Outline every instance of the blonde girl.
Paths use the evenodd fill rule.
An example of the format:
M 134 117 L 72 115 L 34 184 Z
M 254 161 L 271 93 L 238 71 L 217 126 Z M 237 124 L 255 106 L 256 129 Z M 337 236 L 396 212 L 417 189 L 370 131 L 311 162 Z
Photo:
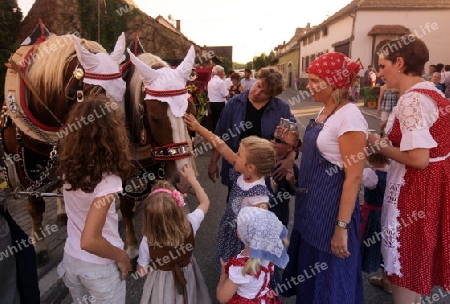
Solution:
M 195 244 L 194 237 L 209 208 L 210 202 L 204 190 L 196 178 L 191 166 L 185 165 L 180 173 L 192 187 L 200 204 L 195 211 L 187 214 L 183 208 L 185 204 L 182 194 L 175 189 L 169 182 L 161 181 L 156 183 L 152 192 L 144 203 L 143 238 L 139 247 L 138 270 L 139 274 L 144 275 L 148 273 L 143 290 L 141 303 L 211 303 L 207 288 L 199 267 L 192 254 Z
M 286 265 L 289 258 L 284 247 L 284 242 L 287 236 L 287 229 L 278 219 L 274 213 L 261 208 L 243 207 L 239 213 L 237 219 L 237 231 L 239 237 L 245 245 L 244 249 L 235 257 L 229 259 L 227 263 L 221 261 L 222 267 L 222 271 L 216 292 L 217 298 L 220 303 L 238 304 L 253 303 L 281 303 L 281 300 L 270 286 L 274 273 L 274 264 L 283 269 Z
M 250 136 L 241 140 L 239 147 L 238 152 L 234 153 L 223 140 L 199 124 L 193 115 L 185 114 L 184 120 L 191 131 L 194 131 L 207 140 L 220 154 L 225 160 L 234 166 L 234 170 L 230 170 L 230 178 L 233 182 L 228 200 L 228 204 L 219 226 L 218 239 L 216 257 L 216 267 L 219 272 L 221 268 L 220 259 L 228 260 L 228 258 L 236 256 L 242 249 L 243 245 L 237 236 L 235 223 L 237 215 L 242 207 L 249 206 L 254 206 L 268 209 L 268 204 L 271 193 L 267 188 L 265 182 L 265 177 L 270 175 L 275 164 L 276 160 L 276 154 L 273 146 L 268 140 L 255 136 Z

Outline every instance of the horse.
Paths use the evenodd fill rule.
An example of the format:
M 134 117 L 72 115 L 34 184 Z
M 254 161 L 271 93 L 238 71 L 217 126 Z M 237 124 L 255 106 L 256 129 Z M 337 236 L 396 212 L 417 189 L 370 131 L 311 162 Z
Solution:
M 125 79 L 127 83 L 127 90 L 125 96 L 126 115 L 131 140 L 133 144 L 132 150 L 136 171 L 136 176 L 126 181 L 123 186 L 124 191 L 121 197 L 120 208 L 125 225 L 125 238 L 128 256 L 134 261 L 138 254 L 138 243 L 135 228 L 133 221 L 137 203 L 143 200 L 150 192 L 154 179 L 164 179 L 175 183 L 179 182 L 179 170 L 186 164 L 191 164 L 195 170 L 195 163 L 191 155 L 192 145 L 188 131 L 182 119 L 183 113 L 195 113 L 195 105 L 188 101 L 189 97 L 185 83 L 190 79 L 195 59 L 195 49 L 191 46 L 184 60 L 177 68 L 173 69 L 158 56 L 144 51 L 136 35 L 130 46 L 133 51 L 128 50 L 128 56 L 133 65 L 129 67 Z M 179 188 L 185 186 L 178 183 Z
M 113 101 L 121 103 L 126 87 L 119 65 L 123 58 L 125 47 L 125 37 L 123 33 L 117 40 L 114 50 L 110 55 L 99 43 L 69 35 L 51 35 L 41 22 L 37 27 L 38 35 L 29 35 L 38 39 L 29 45 L 22 45 L 11 58 L 8 63 L 8 69 L 5 82 L 6 111 L 1 132 L 3 148 L 6 154 L 5 162 L 14 165 L 24 194 L 29 193 L 27 207 L 31 220 L 33 244 L 35 248 L 38 266 L 43 265 L 48 259 L 48 252 L 45 238 L 46 234 L 42 226 L 43 214 L 45 210 L 45 202 L 40 192 L 49 192 L 61 186 L 61 180 L 53 174 L 57 164 L 57 149 L 59 140 L 65 135 L 61 131 L 70 108 L 77 102 L 81 102 L 88 96 L 105 95 Z M 60 225 L 67 221 L 61 198 L 58 202 L 57 220 Z M 10 187 L 14 187 L 8 177 L 11 169 L 5 175 Z
M 126 122 L 129 128 L 133 157 L 136 170 L 135 176 L 124 182 L 124 192 L 121 198 L 120 208 L 125 222 L 127 250 L 131 258 L 137 255 L 137 243 L 133 222 L 134 204 L 146 197 L 150 191 L 151 183 L 156 179 L 165 179 L 176 181 L 181 165 L 191 162 L 190 153 L 191 146 L 190 139 L 181 117 L 172 115 L 167 104 L 156 99 L 146 101 L 142 89 L 142 78 L 129 60 L 123 64 L 125 45 L 124 33 L 120 36 L 112 53 L 108 55 L 102 46 L 96 42 L 65 35 L 61 36 L 49 35 L 48 31 L 40 23 L 38 39 L 32 45 L 19 48 L 10 61 L 6 82 L 5 94 L 7 103 L 7 111 L 2 132 L 2 141 L 5 152 L 18 173 L 20 183 L 26 191 L 33 194 L 28 197 L 27 207 L 32 219 L 32 230 L 31 235 L 35 237 L 35 245 L 38 265 L 42 265 L 48 260 L 48 256 L 42 224 L 45 202 L 39 192 L 49 192 L 60 185 L 60 180 L 51 175 L 57 161 L 57 143 L 70 130 L 65 124 L 65 119 L 71 107 L 77 102 L 82 102 L 85 97 L 105 94 L 118 103 L 121 109 L 125 112 Z M 194 52 L 192 48 L 177 73 L 167 78 L 183 88 L 194 61 Z M 171 69 L 162 59 L 149 53 L 139 55 L 141 59 L 154 67 Z M 57 221 L 65 222 L 67 218 L 63 209 L 62 199 L 58 201 Z M 195 112 L 193 105 L 189 104 L 189 112 Z M 15 157 L 14 153 L 19 150 L 24 152 Z M 118 62 L 122 63 L 119 70 Z M 41 159 L 36 159 L 36 153 Z

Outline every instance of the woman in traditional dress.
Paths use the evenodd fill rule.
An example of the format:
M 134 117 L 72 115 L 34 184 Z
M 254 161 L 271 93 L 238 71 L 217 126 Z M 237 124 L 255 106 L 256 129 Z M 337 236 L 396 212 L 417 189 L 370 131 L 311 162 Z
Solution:
M 423 72 L 425 63 L 429 60 L 429 52 L 424 42 L 414 36 L 403 36 L 384 45 L 379 52 L 379 66 L 380 74 L 388 86 L 399 88 L 400 98 L 389 119 L 386 128 L 387 139 L 374 134 L 369 134 L 369 144 L 378 149 L 392 160 L 388 173 L 381 222 L 383 235 L 382 250 L 385 270 L 391 283 L 395 303 L 421 303 L 421 294 L 429 294 L 436 285 L 443 286 L 445 290 L 450 291 L 450 209 L 450 139 L 448 135 L 450 128 L 450 121 L 449 117 L 450 103 L 438 89 L 430 82 L 424 81 L 421 76 Z
M 356 105 L 350 102 L 350 88 L 360 69 L 359 63 L 353 61 L 341 53 L 326 53 L 315 59 L 308 68 L 309 77 L 308 88 L 311 92 L 314 100 L 324 104 L 316 119 L 311 120 L 303 136 L 302 156 L 297 187 L 303 191 L 297 191 L 294 219 L 294 226 L 288 251 L 290 259 L 283 276 L 282 284 L 288 284 L 288 288 L 282 294 L 286 296 L 297 295 L 296 303 L 343 303 L 354 304 L 363 302 L 363 294 L 359 238 L 360 216 L 358 194 L 365 162 L 365 150 L 368 128 L 367 123 Z

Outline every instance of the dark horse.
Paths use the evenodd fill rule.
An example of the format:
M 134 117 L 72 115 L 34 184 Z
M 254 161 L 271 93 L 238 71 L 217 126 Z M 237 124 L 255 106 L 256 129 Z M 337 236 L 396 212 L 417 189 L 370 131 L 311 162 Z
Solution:
M 28 210 L 32 220 L 32 233 L 39 266 L 49 258 L 42 225 L 45 202 L 40 193 L 49 192 L 60 186 L 60 179 L 52 174 L 57 163 L 57 149 L 58 143 L 65 133 L 71 131 L 69 126 L 64 127 L 66 116 L 74 103 L 83 101 L 86 96 L 105 95 L 115 101 L 126 114 L 127 123 L 129 127 L 137 175 L 124 183 L 124 194 L 121 200 L 121 209 L 127 230 L 126 235 L 127 247 L 131 257 L 135 256 L 137 242 L 132 221 L 134 203 L 143 199 L 149 192 L 150 182 L 157 178 L 173 180 L 182 164 L 190 162 L 190 139 L 181 118 L 172 114 L 166 100 L 144 100 L 142 89 L 142 79 L 130 62 L 119 66 L 125 52 L 125 36 L 121 34 L 112 53 L 108 55 L 103 47 L 97 43 L 67 35 L 62 36 L 48 35 L 48 31 L 40 23 L 38 39 L 30 45 L 19 48 L 10 60 L 5 85 L 5 91 L 7 111 L 2 132 L 2 143 L 7 156 L 7 164 L 13 164 L 16 170 L 9 170 L 8 177 L 15 171 L 22 189 L 34 195 L 28 196 Z M 188 77 L 178 72 L 192 69 L 195 54 L 191 51 L 189 57 L 177 72 L 167 79 L 160 78 L 160 82 L 167 81 L 183 88 Z M 142 59 L 150 65 L 169 69 L 166 63 L 159 58 L 150 54 L 141 54 Z M 58 203 L 58 213 L 57 218 L 63 222 L 66 218 L 61 198 Z

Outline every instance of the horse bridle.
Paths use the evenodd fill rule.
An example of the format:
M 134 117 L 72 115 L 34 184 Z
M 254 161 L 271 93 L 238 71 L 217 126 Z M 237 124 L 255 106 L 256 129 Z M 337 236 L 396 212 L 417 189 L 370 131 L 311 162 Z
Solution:
M 70 92 L 76 92 L 75 96 L 71 96 L 67 93 L 66 96 L 69 100 L 73 100 L 76 98 L 77 102 L 84 102 L 84 93 L 83 89 L 84 85 L 83 79 L 85 78 L 89 79 L 108 80 L 113 80 L 122 77 L 123 72 L 122 68 L 118 73 L 103 74 L 93 73 L 86 72 L 81 64 L 78 64 L 73 73 L 72 78 L 74 78 L 75 82 L 70 90 L 66 90 L 66 92 Z M 88 96 L 95 96 L 101 93 L 104 89 L 99 85 L 95 85 Z
M 185 141 L 186 142 L 173 143 L 161 146 L 153 147 L 152 150 L 155 160 L 159 161 L 176 160 L 187 158 L 192 156 L 189 148 L 189 144 Z M 174 90 L 151 90 L 145 87 L 144 93 L 151 96 L 156 97 L 169 97 L 182 95 L 187 93 L 189 89 L 185 88 Z

